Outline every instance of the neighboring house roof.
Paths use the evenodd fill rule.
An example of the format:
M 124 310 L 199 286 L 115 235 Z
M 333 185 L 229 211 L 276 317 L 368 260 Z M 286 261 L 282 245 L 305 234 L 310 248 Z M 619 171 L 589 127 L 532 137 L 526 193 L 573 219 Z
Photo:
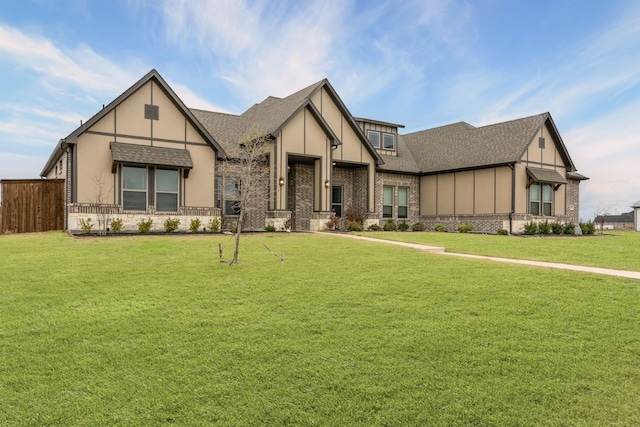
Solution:
M 521 160 L 530 143 L 543 124 L 548 123 L 554 138 L 558 143 L 558 149 L 569 171 L 576 171 L 573 164 L 549 113 L 545 113 L 506 122 L 479 127 L 475 127 L 467 123 L 463 122 L 403 135 L 403 139 L 411 151 L 418 166 L 423 173 L 431 173 L 460 170 L 515 163 Z
M 594 222 L 617 223 L 627 223 L 634 222 L 634 215 L 633 211 L 617 215 L 600 215 L 595 218 Z M 604 222 L 603 220 L 604 217 Z
M 177 149 L 161 147 L 145 146 L 143 145 L 111 142 L 110 145 L 112 156 L 114 162 L 124 162 L 128 163 L 161 166 L 169 166 L 189 169 L 193 168 L 193 162 L 189 151 L 185 149 Z
M 63 154 L 69 144 L 75 144 L 78 137 L 110 112 L 130 96 L 151 80 L 155 81 L 158 86 L 181 112 L 182 112 L 190 123 L 209 145 L 217 151 L 219 155 L 224 152 L 222 148 L 207 130 L 196 118 L 177 95 L 155 69 L 153 69 L 100 111 L 76 129 L 65 138 L 61 140 L 52 153 L 40 175 L 45 176 Z
M 635 208 L 640 208 L 640 201 L 639 201 L 635 203 L 630 207 Z

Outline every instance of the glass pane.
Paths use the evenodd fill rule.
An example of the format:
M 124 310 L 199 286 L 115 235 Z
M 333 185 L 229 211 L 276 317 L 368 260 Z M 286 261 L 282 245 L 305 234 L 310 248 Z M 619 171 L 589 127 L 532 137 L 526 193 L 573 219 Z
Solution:
M 237 195 L 239 195 L 239 187 L 238 182 L 236 179 L 230 178 L 226 178 L 225 181 L 225 197 L 233 197 Z
M 338 204 L 342 203 L 342 187 L 340 186 L 336 186 L 332 187 L 332 203 L 336 203 Z
M 533 215 L 538 215 L 540 214 L 539 207 L 539 202 L 531 202 L 530 205 L 530 214 Z
M 137 167 L 123 166 L 123 188 L 125 189 L 146 190 L 146 178 L 147 172 L 145 167 Z
M 408 204 L 408 188 L 404 187 L 399 187 L 398 190 L 398 205 L 401 206 L 407 206 Z
M 156 191 L 178 192 L 178 171 L 176 170 L 156 169 Z
M 552 214 L 551 209 L 552 211 L 552 204 L 550 203 L 543 203 L 543 208 L 545 217 L 546 216 L 551 216 Z
M 391 206 L 383 206 L 383 218 L 391 218 L 393 215 L 393 207 Z
M 173 193 L 156 193 L 156 210 L 164 212 L 177 212 L 177 194 Z
M 407 218 L 408 216 L 408 208 L 405 206 L 399 206 L 398 209 L 398 218 Z
M 239 214 L 240 209 L 239 202 L 235 200 L 225 200 L 225 214 L 230 215 L 235 215 Z
M 384 186 L 383 189 L 383 205 L 393 205 L 393 187 L 388 186 Z
M 540 195 L 539 184 L 535 183 L 530 186 L 530 201 L 539 201 L 540 199 Z
M 395 139 L 393 134 L 384 134 L 383 137 L 383 148 L 386 149 L 394 149 L 394 145 Z
M 543 201 L 547 202 L 551 202 L 552 200 L 552 186 L 549 184 L 544 184 L 543 187 Z
M 379 148 L 380 146 L 380 133 L 378 132 L 372 131 L 368 131 L 368 138 L 371 143 L 375 148 Z
M 341 204 L 332 204 L 332 209 L 337 217 L 342 217 L 342 208 Z
M 123 210 L 127 210 L 146 211 L 146 192 L 123 191 Z

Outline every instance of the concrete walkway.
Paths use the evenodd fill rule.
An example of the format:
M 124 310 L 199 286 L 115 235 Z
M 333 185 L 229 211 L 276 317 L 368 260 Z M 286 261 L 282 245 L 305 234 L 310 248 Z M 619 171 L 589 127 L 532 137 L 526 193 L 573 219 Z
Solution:
M 479 259 L 497 262 L 525 265 L 538 267 L 559 269 L 598 274 L 635 279 L 640 279 L 640 272 L 583 266 L 567 264 L 526 260 L 475 255 L 454 253 L 446 252 L 444 247 L 431 246 L 419 244 L 373 238 L 348 234 L 339 233 L 335 234 L 331 233 L 331 235 L 373 242 L 412 248 L 419 250 L 426 251 L 442 255 L 474 259 Z

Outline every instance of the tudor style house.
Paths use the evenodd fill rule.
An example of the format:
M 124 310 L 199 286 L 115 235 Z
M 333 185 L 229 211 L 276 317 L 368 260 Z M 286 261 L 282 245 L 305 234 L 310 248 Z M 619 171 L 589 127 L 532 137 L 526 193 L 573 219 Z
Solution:
M 261 230 L 269 224 L 280 230 L 289 222 L 294 230 L 324 230 L 333 213 L 342 218 L 349 207 L 358 206 L 366 211 L 365 227 L 390 220 L 422 223 L 430 230 L 440 223 L 453 230 L 461 223 L 473 223 L 477 231 L 494 232 L 502 228 L 519 234 L 527 221 L 578 222 L 579 182 L 587 178 L 578 173 L 549 113 L 477 128 L 464 122 L 408 134 L 399 134 L 404 125 L 353 117 L 329 81 L 325 79 L 284 98 L 269 97 L 238 116 L 187 108 L 156 70 L 152 71 L 57 144 L 40 176 L 66 179 L 66 229 L 78 230 L 82 219 L 102 217 L 120 218 L 131 231 L 141 219 L 153 218 L 155 228 L 160 229 L 166 218 L 180 218 L 182 228 L 188 228 L 191 219 L 199 218 L 203 224 L 214 218 L 223 219 L 223 227 L 231 228 L 240 184 L 225 176 L 220 166 L 234 146 L 242 143 L 248 131 L 258 130 L 273 142 L 266 156 L 269 171 L 264 208 L 249 215 L 244 229 Z

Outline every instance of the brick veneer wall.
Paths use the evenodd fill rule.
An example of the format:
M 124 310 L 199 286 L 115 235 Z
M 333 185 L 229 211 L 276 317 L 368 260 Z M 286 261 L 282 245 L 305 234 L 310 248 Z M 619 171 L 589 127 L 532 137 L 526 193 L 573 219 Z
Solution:
M 289 173 L 288 184 L 288 206 L 292 213 L 292 226 L 293 230 L 310 230 L 310 220 L 313 209 L 313 191 L 314 169 L 313 165 L 299 164 L 293 164 Z
M 566 212 L 570 219 L 570 221 L 576 224 L 579 222 L 579 187 L 580 181 L 578 180 L 568 179 L 566 187 Z
M 383 205 L 383 186 L 394 186 L 394 205 L 393 218 L 396 222 L 401 221 L 406 221 L 406 223 L 411 225 L 416 222 L 420 222 L 419 213 L 419 178 L 415 176 L 376 172 L 375 189 L 375 211 L 378 215 L 382 226 L 387 219 L 382 219 Z M 398 219 L 398 208 L 397 210 L 398 194 L 397 187 L 409 187 L 408 214 L 408 219 Z

